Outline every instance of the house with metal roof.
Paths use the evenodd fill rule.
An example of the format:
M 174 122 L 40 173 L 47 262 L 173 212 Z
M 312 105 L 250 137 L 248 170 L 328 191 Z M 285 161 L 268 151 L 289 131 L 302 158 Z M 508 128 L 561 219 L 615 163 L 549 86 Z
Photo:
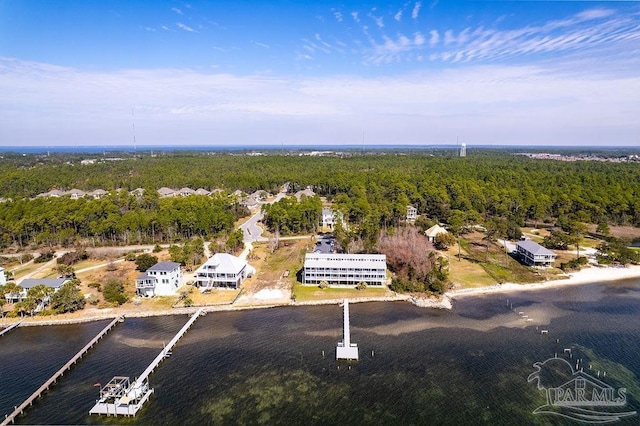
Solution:
M 21 288 L 21 291 L 9 293 L 5 294 L 5 298 L 9 303 L 13 303 L 20 302 L 27 298 L 27 294 L 30 289 L 38 285 L 42 285 L 53 288 L 54 292 L 59 290 L 69 279 L 67 278 L 62 278 L 48 279 L 42 278 L 44 279 L 24 279 L 18 284 Z
M 524 240 L 522 241 L 518 241 L 516 245 L 516 251 L 522 262 L 530 266 L 541 267 L 552 267 L 557 255 L 552 251 L 531 240 Z
M 178 289 L 182 284 L 183 279 L 180 264 L 175 262 L 159 262 L 148 269 L 141 275 L 136 278 L 136 293 L 140 296 L 146 297 L 163 296 L 168 296 L 175 295 Z
M 318 285 L 324 280 L 331 286 L 356 286 L 359 282 L 364 282 L 368 285 L 373 286 L 381 286 L 385 284 L 387 279 L 386 271 L 387 267 L 386 260 L 386 255 L 380 254 L 366 254 L 306 253 L 305 258 L 303 276 L 303 284 L 312 285 Z
M 202 292 L 216 288 L 238 289 L 244 280 L 252 275 L 256 271 L 246 261 L 238 257 L 225 253 L 216 253 L 195 271 L 195 279 L 196 285 Z
M 6 283 L 6 277 L 4 272 L 4 268 L 0 267 L 0 285 L 5 285 Z

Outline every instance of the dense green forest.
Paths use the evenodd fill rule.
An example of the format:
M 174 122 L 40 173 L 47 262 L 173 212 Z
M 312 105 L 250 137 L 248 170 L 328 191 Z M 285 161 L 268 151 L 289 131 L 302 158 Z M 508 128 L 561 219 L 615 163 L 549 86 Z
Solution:
M 152 191 L 140 198 L 123 191 L 118 193 L 114 191 L 106 197 L 96 200 L 86 198 L 72 199 L 66 197 L 26 199 L 0 203 L 0 247 L 15 244 L 22 246 L 30 244 L 45 245 L 72 245 L 84 241 L 91 241 L 93 245 L 168 242 L 196 236 L 212 237 L 232 231 L 234 223 L 240 214 L 246 214 L 246 209 L 239 208 L 232 198 L 223 196 L 211 197 L 194 195 L 189 197 L 160 198 Z
M 276 155 L 265 156 L 180 154 L 157 157 L 144 156 L 80 166 L 79 161 L 33 157 L 19 160 L 7 158 L 0 159 L 0 197 L 13 200 L 0 203 L 0 239 L 3 245 L 14 243 L 67 243 L 76 236 L 120 243 L 151 239 L 156 241 L 227 232 L 238 215 L 237 208 L 229 198 L 192 197 L 159 199 L 152 195 L 160 187 L 220 188 L 252 192 L 260 189 L 275 193 L 284 182 L 289 182 L 291 193 L 310 185 L 316 193 L 332 200 L 361 239 L 374 239 L 380 229 L 395 226 L 403 221 L 408 203 L 417 207 L 420 214 L 444 222 L 463 218 L 463 222 L 484 223 L 498 217 L 520 225 L 526 221 L 555 223 L 560 216 L 587 223 L 640 226 L 640 168 L 639 164 L 588 161 L 570 162 L 531 159 L 506 152 L 486 151 L 462 158 L 425 152 L 406 155 L 391 152 L 366 155 L 351 155 L 344 158 Z M 100 200 L 30 199 L 52 189 L 112 190 L 119 188 L 131 190 L 139 187 L 146 188 L 145 197 L 139 199 L 122 192 Z M 293 227 L 308 231 L 306 222 Z

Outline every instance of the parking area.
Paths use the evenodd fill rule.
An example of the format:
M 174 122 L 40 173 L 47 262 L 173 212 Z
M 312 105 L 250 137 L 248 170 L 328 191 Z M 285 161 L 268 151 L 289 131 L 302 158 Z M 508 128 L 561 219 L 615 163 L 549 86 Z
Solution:
M 317 239 L 315 247 L 314 253 L 323 253 L 327 254 L 335 252 L 335 239 L 333 235 L 320 235 Z

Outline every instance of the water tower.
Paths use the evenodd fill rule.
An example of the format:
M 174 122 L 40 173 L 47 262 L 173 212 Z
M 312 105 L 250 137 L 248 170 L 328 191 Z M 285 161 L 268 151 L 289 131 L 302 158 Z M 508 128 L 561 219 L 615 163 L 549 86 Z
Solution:
M 462 143 L 460 147 L 460 157 L 466 157 L 466 144 L 464 143 Z

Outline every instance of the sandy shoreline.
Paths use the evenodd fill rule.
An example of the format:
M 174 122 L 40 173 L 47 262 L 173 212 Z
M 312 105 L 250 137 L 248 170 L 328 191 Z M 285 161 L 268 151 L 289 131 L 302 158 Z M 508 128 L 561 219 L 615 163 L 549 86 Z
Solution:
M 546 289 L 557 287 L 624 280 L 634 278 L 640 278 L 640 265 L 624 267 L 596 267 L 592 266 L 571 274 L 567 278 L 544 282 L 523 284 L 507 283 L 486 287 L 448 291 L 440 298 L 423 298 L 410 295 L 398 294 L 394 296 L 361 298 L 348 299 L 351 303 L 407 301 L 419 307 L 443 309 L 452 309 L 451 301 L 461 297 L 478 296 L 502 292 L 527 291 Z M 340 304 L 343 299 L 326 299 L 328 300 L 247 305 L 238 306 L 232 305 L 197 306 L 186 308 L 176 308 L 168 310 L 156 310 L 144 311 L 109 309 L 101 311 L 95 315 L 88 314 L 80 317 L 55 319 L 51 318 L 28 318 L 23 320 L 21 326 L 57 325 L 90 322 L 111 319 L 123 315 L 127 318 L 174 315 L 188 315 L 194 313 L 197 309 L 202 308 L 207 312 L 233 311 L 255 309 L 266 309 L 285 306 L 306 306 Z M 20 318 L 2 318 L 0 322 L 0 327 L 7 327 L 21 320 Z
M 523 284 L 509 283 L 499 284 L 488 287 L 455 290 L 445 293 L 448 296 L 453 299 L 467 296 L 482 295 L 501 292 L 524 291 L 528 291 L 553 288 L 557 287 L 615 281 L 636 278 L 640 278 L 640 265 L 635 265 L 624 267 L 601 267 L 593 266 L 587 267 L 577 272 L 569 273 L 567 278 L 536 283 L 527 283 Z

